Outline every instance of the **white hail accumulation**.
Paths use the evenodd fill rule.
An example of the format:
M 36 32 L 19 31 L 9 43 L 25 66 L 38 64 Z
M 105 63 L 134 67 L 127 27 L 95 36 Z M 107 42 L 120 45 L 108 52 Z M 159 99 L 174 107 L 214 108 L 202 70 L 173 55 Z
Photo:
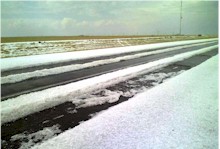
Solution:
M 163 149 L 176 148 L 218 148 L 218 56 L 216 56 L 197 66 L 162 84 L 136 96 L 128 101 L 115 106 L 103 112 L 92 119 L 89 120 L 39 145 L 34 146 L 33 149 L 61 149 L 108 149 L 112 148 L 117 149 L 128 149 L 139 148 L 143 149 L 148 148 L 165 148 Z
M 105 56 L 120 54 L 124 53 L 128 53 L 136 51 L 145 51 L 160 48 L 164 48 L 172 46 L 178 46 L 188 44 L 198 43 L 212 41 L 217 41 L 217 39 L 212 39 L 193 40 L 183 41 L 171 42 L 152 44 L 135 46 L 131 46 L 115 48 L 100 49 L 83 51 L 68 52 L 62 53 L 49 54 L 41 55 L 28 56 L 9 58 L 5 58 L 1 59 L 1 70 L 3 71 L 15 69 L 19 69 L 29 67 L 52 64 L 57 63 L 66 62 L 74 60 L 80 60 L 90 58 Z
M 142 53 L 138 54 L 130 55 L 119 57 L 101 60 L 99 60 L 87 63 L 81 64 L 75 64 L 59 67 L 52 68 L 48 69 L 38 70 L 31 72 L 15 74 L 2 77 L 1 78 L 1 84 L 12 83 L 19 82 L 28 79 L 38 77 L 47 76 L 71 71 L 83 69 L 91 67 L 98 66 L 111 63 L 118 62 L 125 60 L 127 60 L 141 57 L 151 55 L 168 52 L 170 51 L 179 50 L 186 48 L 193 47 L 193 46 L 206 45 L 207 43 L 199 43 L 201 44 L 187 45 L 186 45 L 178 47 L 169 48 L 147 52 Z M 207 42 L 209 43 L 211 42 Z
M 207 52 L 212 50 L 218 48 L 218 45 L 205 48 L 196 51 L 188 52 L 170 57 L 158 60 L 153 62 L 149 62 L 149 63 L 123 69 L 113 72 L 105 74 L 91 78 L 68 84 L 51 88 L 44 90 L 31 93 L 18 96 L 19 97 L 12 98 L 1 102 L 1 124 L 12 121 L 30 114 L 36 112 L 58 105 L 67 101 L 71 101 L 75 97 L 79 95 L 99 89 L 107 87 L 107 86 L 121 82 L 138 75 L 144 73 L 166 66 L 175 62 L 183 60 L 199 54 Z

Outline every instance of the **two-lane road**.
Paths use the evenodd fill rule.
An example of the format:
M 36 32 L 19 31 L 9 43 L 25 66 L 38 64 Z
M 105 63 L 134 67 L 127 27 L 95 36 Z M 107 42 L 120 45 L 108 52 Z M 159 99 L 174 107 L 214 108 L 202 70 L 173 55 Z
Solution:
M 102 74 L 133 66 L 154 61 L 160 59 L 173 56 L 178 54 L 197 50 L 206 47 L 212 46 L 217 44 L 217 42 L 211 43 L 207 42 L 207 44 L 199 45 L 192 44 L 192 45 L 186 48 L 183 47 L 181 50 L 175 50 L 146 56 L 142 56 L 137 58 L 119 61 L 120 62 L 115 62 L 103 65 L 100 65 L 83 69 L 72 71 L 51 75 L 39 77 L 32 78 L 14 83 L 10 83 L 2 84 L 2 88 L 1 92 L 2 100 L 7 100 L 5 99 L 11 98 L 24 94 L 45 89 L 56 86 L 61 85 L 67 84 L 68 83 L 73 82 L 87 78 L 93 77 Z M 139 54 L 144 52 L 146 51 L 142 51 L 140 52 L 135 52 L 111 56 L 107 56 L 105 57 L 88 59 L 83 61 L 71 62 L 74 63 L 80 64 L 85 63 L 89 63 L 100 60 L 101 59 L 114 59 L 120 57 L 127 56 L 131 56 L 136 54 L 139 53 Z M 55 67 L 61 67 L 65 65 L 69 65 L 72 63 L 70 62 L 65 62 L 67 63 L 56 64 L 45 66 L 34 67 L 31 71 L 31 68 L 23 69 L 24 70 L 9 71 L 6 73 L 3 72 L 3 76 L 8 75 L 12 73 L 20 73 L 19 71 L 25 72 L 28 73 L 28 72 L 33 71 L 37 69 L 44 69 L 50 67 L 48 66 Z M 163 48 L 159 48 L 155 50 L 152 51 L 163 50 Z M 214 53 L 217 53 L 217 49 L 215 50 L 216 52 Z M 175 46 L 178 47 L 182 47 L 180 46 Z M 151 52 L 150 50 L 147 52 Z

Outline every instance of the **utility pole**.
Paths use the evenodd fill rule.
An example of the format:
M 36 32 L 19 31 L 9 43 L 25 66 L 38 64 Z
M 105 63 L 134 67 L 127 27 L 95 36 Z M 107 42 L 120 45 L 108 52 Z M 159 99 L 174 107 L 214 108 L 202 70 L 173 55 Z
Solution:
M 180 13 L 180 24 L 179 33 L 181 36 L 182 32 L 181 34 L 182 30 L 182 0 L 181 0 Z

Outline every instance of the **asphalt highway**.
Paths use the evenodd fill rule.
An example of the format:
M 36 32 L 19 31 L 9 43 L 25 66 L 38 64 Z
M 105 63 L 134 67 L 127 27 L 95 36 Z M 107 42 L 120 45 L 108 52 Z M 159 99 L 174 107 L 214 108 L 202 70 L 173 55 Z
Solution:
M 116 105 L 122 102 L 129 100 L 129 97 L 120 96 L 117 102 L 110 103 L 106 103 L 99 105 L 89 106 L 91 107 L 78 108 L 71 102 L 67 102 L 45 110 L 34 113 L 14 121 L 6 123 L 2 125 L 2 141 L 2 148 L 8 149 L 9 148 L 17 148 L 21 147 L 22 142 L 26 142 L 29 140 L 15 140 L 11 139 L 12 136 L 23 133 L 27 135 L 30 134 L 41 131 L 42 129 L 56 125 L 58 126 L 61 131 L 60 133 L 74 127 L 78 125 L 83 121 L 90 119 L 92 115 L 108 108 Z M 165 73 L 167 74 L 171 72 L 178 72 L 182 70 L 188 70 L 200 64 L 218 53 L 217 49 L 198 55 L 192 57 L 172 64 L 168 66 L 154 71 L 144 75 L 144 76 L 138 76 L 135 78 L 131 79 L 131 81 L 136 82 L 134 86 L 129 86 L 124 82 L 117 84 L 111 86 L 107 88 L 107 90 L 114 91 L 120 91 L 124 92 L 128 90 L 132 90 L 133 87 L 137 90 L 142 87 L 152 87 L 154 86 L 151 80 L 145 81 L 137 81 L 139 79 L 154 73 Z M 40 143 L 43 140 L 37 140 L 37 141 L 33 143 Z M 101 92 L 96 97 L 103 96 Z M 78 112 L 69 112 L 75 110 Z
M 146 56 L 138 58 L 107 64 L 93 67 L 64 73 L 59 74 L 40 77 L 30 79 L 15 83 L 5 84 L 4 83 L 1 87 L 1 93 L 2 101 L 24 94 L 32 92 L 37 91 L 43 90 L 48 88 L 66 84 L 69 83 L 92 77 L 102 74 L 110 72 L 129 67 L 137 65 L 154 61 L 160 59 L 176 55 L 182 53 L 193 51 L 206 47 L 214 45 L 216 45 L 216 43 L 208 43 L 207 45 L 193 46 L 195 47 L 186 48 L 179 50 L 172 51 L 153 55 Z M 80 62 L 80 63 L 84 63 L 91 62 L 97 60 L 103 59 L 103 57 L 102 58 L 98 58 L 88 59 Z M 34 70 L 39 69 L 40 69 L 49 67 L 50 66 L 40 66 L 42 67 L 30 69 L 32 68 L 29 68 L 23 71 L 29 72 Z M 50 67 L 54 67 L 72 64 L 73 63 L 79 63 L 77 62 L 68 62 L 70 63 L 65 63 L 53 65 L 51 66 Z M 104 58 L 114 58 L 122 56 L 125 56 L 125 54 L 118 55 L 117 55 L 105 57 Z M 18 72 L 22 70 L 18 70 L 14 71 L 3 74 L 3 76 L 8 74 L 15 73 L 20 73 Z M 134 52 L 132 53 L 126 54 L 127 55 L 137 54 Z M 219 51 L 216 49 L 214 53 L 216 54 Z

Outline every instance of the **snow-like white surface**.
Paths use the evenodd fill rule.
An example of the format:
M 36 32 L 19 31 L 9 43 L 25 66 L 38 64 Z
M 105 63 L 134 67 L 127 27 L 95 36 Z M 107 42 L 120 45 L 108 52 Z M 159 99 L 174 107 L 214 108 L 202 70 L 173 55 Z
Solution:
M 1 77 L 1 84 L 12 83 L 19 82 L 28 79 L 32 78 L 45 76 L 57 74 L 61 73 L 68 72 L 81 69 L 98 66 L 115 62 L 120 62 L 120 61 L 132 59 L 141 57 L 151 55 L 177 50 L 182 50 L 180 49 L 187 48 L 201 45 L 205 45 L 208 43 L 198 43 L 200 44 L 187 45 L 170 48 L 168 48 L 160 50 L 153 51 L 137 54 L 125 56 L 115 58 L 100 60 L 95 61 L 87 63 L 81 64 L 75 64 L 59 67 L 57 67 L 49 69 L 37 70 L 32 72 L 22 73 L 10 75 L 3 77 Z
M 106 89 L 102 91 L 102 94 L 104 94 L 100 97 L 98 97 L 94 95 L 88 94 L 89 95 L 84 95 L 82 96 L 86 98 L 83 100 L 74 100 L 73 102 L 76 106 L 76 108 L 82 108 L 94 106 L 99 105 L 101 105 L 107 102 L 110 103 L 112 103 L 118 101 L 119 97 L 124 93 L 120 91 L 113 91 L 115 92 L 108 90 L 106 90 Z M 77 98 L 79 99 L 82 97 Z
M 185 148 L 195 149 L 203 148 L 218 149 L 218 55 L 209 60 L 190 70 L 185 72 L 178 76 L 160 85 L 134 97 L 128 101 L 111 108 L 98 115 L 92 119 L 47 141 L 41 145 L 37 145 L 32 148 L 37 149 L 43 148 L 51 149 L 95 149 L 132 149 L 137 148 L 141 149 L 158 148 L 168 149 L 172 148 L 179 149 Z
M 178 72 L 162 73 L 152 73 L 142 76 L 137 80 L 129 80 L 123 83 L 126 89 L 124 90 L 114 90 L 104 89 L 92 92 L 93 93 L 84 94 L 81 96 L 77 97 L 73 100 L 73 104 L 76 105 L 76 108 L 85 108 L 87 107 L 101 105 L 107 103 L 113 103 L 117 101 L 118 101 L 120 96 L 128 97 L 132 97 L 137 94 L 147 90 L 152 87 L 157 85 L 168 80 L 173 77 L 185 71 L 183 70 Z M 140 84 L 147 81 L 150 82 L 152 82 L 152 85 L 146 86 L 140 86 Z M 71 108 L 70 113 L 75 112 L 76 112 L 75 108 L 73 111 Z M 130 86 L 127 88 L 126 87 L 126 86 Z M 129 88 L 131 88 L 132 89 L 127 89 Z
M 44 41 L 40 41 L 42 44 L 42 42 L 49 43 L 63 43 L 76 41 L 79 42 L 91 42 L 89 41 L 95 42 L 100 41 L 113 40 L 118 41 L 125 40 L 142 39 L 140 40 L 148 39 L 146 40 L 153 39 L 164 39 L 168 38 L 166 36 L 162 37 L 157 36 L 155 37 L 151 36 L 153 37 L 140 37 L 134 38 L 136 37 L 128 38 L 117 38 L 101 39 L 87 39 L 71 40 L 52 40 Z M 25 41 L 23 42 L 13 42 L 1 43 L 1 45 L 5 45 L 18 44 L 26 43 L 30 44 L 34 42 L 38 43 L 38 41 Z M 185 36 L 185 37 L 181 35 L 180 37 L 172 36 L 172 38 L 178 38 L 182 39 L 183 37 L 187 39 L 187 38 L 192 37 L 192 38 L 196 38 L 196 36 L 188 36 L 190 35 Z
M 101 105 L 107 103 L 113 103 L 119 100 L 120 95 L 127 97 L 131 97 L 148 89 L 162 82 L 166 81 L 175 76 L 185 71 L 182 70 L 180 70 L 182 71 L 165 73 L 161 72 L 153 72 L 145 75 L 137 76 L 137 78 L 132 79 L 119 84 L 120 87 L 118 88 L 111 87 L 106 89 L 103 89 L 82 95 L 83 96 L 75 97 L 78 98 L 72 102 L 77 106 L 75 107 L 70 107 L 65 110 L 68 113 L 77 113 L 79 108 L 88 108 L 86 107 Z M 22 133 L 18 134 L 15 135 L 11 137 L 10 141 L 21 141 L 21 144 L 20 149 L 24 149 L 29 148 L 39 142 L 43 143 L 42 142 L 51 138 L 55 136 L 55 134 L 60 133 L 61 133 L 61 131 L 57 125 L 51 127 L 47 127 L 42 130 L 29 134 L 26 131 Z M 89 115 L 89 117 L 93 117 L 103 112 L 104 111 L 100 111 L 100 112 L 93 113 Z M 142 86 L 143 82 L 148 82 L 150 83 L 146 86 Z M 59 115 L 59 116 L 52 118 L 55 119 L 65 116 L 63 115 Z M 46 120 L 42 122 L 44 124 L 50 122 L 50 120 Z M 3 144 L 7 143 L 2 140 Z M 85 121 L 81 121 L 80 124 L 84 122 Z M 77 99 L 81 99 L 82 100 L 77 100 Z M 74 102 L 74 101 L 78 101 L 79 102 Z M 116 86 L 118 85 L 113 85 Z
M 166 41 L 185 40 L 195 39 L 199 37 L 197 36 L 161 36 L 157 37 L 146 37 L 130 38 L 126 38 L 104 39 L 92 39 L 70 40 L 64 40 L 46 41 L 42 41 L 38 42 L 38 41 L 23 42 L 1 43 L 1 58 L 12 57 L 24 56 L 33 55 L 39 55 L 52 53 L 67 52 L 86 50 L 96 49 L 100 49 L 116 47 L 125 46 L 138 45 L 142 45 L 156 42 L 157 43 Z
M 172 57 L 165 58 L 160 60 L 132 67 L 105 74 L 95 77 L 83 80 L 65 85 L 47 89 L 45 90 L 22 95 L 14 98 L 9 99 L 5 101 L 1 102 L 1 122 L 2 124 L 7 122 L 12 121 L 25 116 L 32 113 L 36 112 L 58 105 L 67 101 L 71 101 L 74 97 L 99 89 L 107 87 L 107 86 L 121 82 L 133 77 L 159 68 L 164 67 L 175 62 L 183 60 L 192 57 L 192 56 L 201 54 L 217 48 L 218 48 L 218 45 L 205 48 L 195 51 L 188 52 L 181 54 L 176 55 Z
M 25 42 L 5 43 L 1 44 L 1 56 L 5 58 L 6 57 L 14 57 L 21 56 L 45 54 L 54 53 L 65 52 L 94 49 L 107 48 L 112 47 L 129 46 L 133 44 L 131 43 L 127 43 L 127 41 L 137 42 L 139 41 L 143 41 L 147 42 L 149 40 L 147 39 L 137 39 L 133 38 L 135 39 L 119 39 L 115 40 L 111 39 L 104 39 L 106 40 L 100 39 L 79 40 L 73 40 L 61 41 L 63 40 L 52 41 L 34 42 Z
M 216 37 L 215 39 L 210 39 L 194 40 L 182 41 L 172 42 L 162 43 L 143 45 L 135 46 L 131 46 L 115 48 L 110 48 L 99 50 L 101 49 L 82 51 L 70 52 L 51 54 L 40 55 L 30 56 L 21 57 L 7 58 L 1 59 L 1 67 L 2 71 L 10 70 L 36 66 L 56 63 L 65 62 L 73 60 L 80 60 L 90 58 L 103 56 L 120 54 L 123 53 L 127 53 L 135 51 L 152 50 L 150 49 L 164 48 L 172 46 L 176 46 L 188 44 L 198 43 L 207 41 L 217 41 Z
M 42 142 L 47 140 L 55 136 L 62 131 L 59 129 L 59 125 L 55 125 L 51 127 L 47 127 L 42 130 L 39 131 L 31 134 L 24 134 L 26 133 L 17 134 L 13 136 L 12 136 L 10 140 L 13 141 L 21 141 L 21 147 L 20 145 L 19 149 L 27 149 L 29 148 L 40 141 Z

